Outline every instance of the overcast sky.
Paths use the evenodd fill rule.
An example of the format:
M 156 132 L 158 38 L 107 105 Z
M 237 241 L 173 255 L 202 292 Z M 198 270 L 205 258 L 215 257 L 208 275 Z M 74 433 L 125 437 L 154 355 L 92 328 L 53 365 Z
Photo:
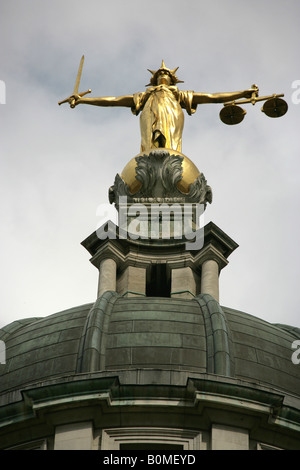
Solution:
M 24 317 L 41 317 L 75 306 L 96 301 L 98 271 L 89 263 L 90 254 L 79 244 L 97 228 L 97 207 L 108 202 L 108 188 L 128 161 L 140 152 L 139 120 L 126 108 L 106 108 L 79 106 L 73 110 L 67 105 L 58 106 L 57 102 L 72 93 L 81 55 L 85 55 L 80 91 L 92 88 L 92 96 L 115 96 L 143 91 L 150 78 L 147 68 L 156 70 L 163 59 L 169 68 L 179 67 L 177 74 L 182 81 L 180 89 L 207 92 L 244 90 L 256 82 L 262 95 L 284 92 L 289 112 L 281 119 L 270 119 L 261 112 L 261 104 L 244 106 L 248 114 L 238 126 L 227 126 L 218 119 L 222 105 L 201 105 L 193 116 L 186 115 L 182 152 L 190 158 L 204 174 L 213 191 L 213 202 L 205 211 L 205 223 L 212 221 L 239 244 L 220 276 L 220 304 L 247 312 L 273 323 L 285 323 L 300 327 L 299 302 L 300 285 L 299 162 L 300 105 L 294 104 L 292 83 L 300 79 L 299 38 L 300 0 L 209 0 L 151 0 L 72 1 L 66 0 L 0 0 L 0 79 L 6 84 L 6 104 L 0 104 L 1 210 L 1 303 L 0 326 Z

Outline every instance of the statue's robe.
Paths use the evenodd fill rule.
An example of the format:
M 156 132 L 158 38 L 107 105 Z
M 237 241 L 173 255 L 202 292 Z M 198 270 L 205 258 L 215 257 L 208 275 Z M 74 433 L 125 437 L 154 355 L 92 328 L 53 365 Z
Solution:
M 149 88 L 144 92 L 137 93 L 133 95 L 134 103 L 132 110 L 133 114 L 137 115 L 141 112 L 140 118 L 141 138 L 141 152 L 153 148 L 160 146 L 181 152 L 182 134 L 184 123 L 184 116 L 182 108 L 186 109 L 187 113 L 191 115 L 196 111 L 196 105 L 192 105 L 193 97 L 193 91 L 181 91 L 175 86 L 158 85 Z

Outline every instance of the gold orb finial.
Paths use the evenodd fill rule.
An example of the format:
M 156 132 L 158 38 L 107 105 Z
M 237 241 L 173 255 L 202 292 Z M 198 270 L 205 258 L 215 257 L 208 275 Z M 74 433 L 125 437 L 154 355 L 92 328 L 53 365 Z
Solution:
M 190 185 L 195 182 L 196 178 L 200 175 L 200 172 L 196 166 L 188 157 L 183 154 L 179 152 L 172 151 L 172 154 L 179 155 L 183 157 L 182 164 L 182 178 L 177 184 L 178 189 L 183 193 L 187 194 L 190 189 Z M 142 187 L 142 183 L 138 180 L 136 172 L 137 163 L 136 156 L 127 163 L 122 172 L 121 176 L 125 182 L 128 186 L 131 194 L 135 194 Z M 137 156 L 142 156 L 145 158 L 147 158 L 143 152 Z

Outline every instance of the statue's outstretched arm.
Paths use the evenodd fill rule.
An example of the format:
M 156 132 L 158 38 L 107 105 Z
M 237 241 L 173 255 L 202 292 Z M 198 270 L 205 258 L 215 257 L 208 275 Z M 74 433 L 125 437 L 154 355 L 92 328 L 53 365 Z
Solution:
M 217 93 L 210 94 L 204 93 L 193 93 L 193 103 L 194 105 L 206 103 L 223 103 L 243 98 L 251 98 L 253 93 L 257 92 L 257 88 L 252 88 L 247 90 L 235 92 Z
M 98 106 L 111 106 L 130 107 L 134 106 L 134 102 L 133 97 L 132 95 L 127 95 L 116 97 L 94 97 L 96 98 L 90 97 L 82 97 L 79 95 L 72 95 L 70 98 L 75 100 L 75 106 L 79 104 L 86 104 Z

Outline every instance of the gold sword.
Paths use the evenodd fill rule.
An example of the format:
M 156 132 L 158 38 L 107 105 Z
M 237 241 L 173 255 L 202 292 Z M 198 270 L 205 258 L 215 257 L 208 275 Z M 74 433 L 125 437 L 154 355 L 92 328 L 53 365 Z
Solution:
M 73 92 L 73 94 L 64 100 L 57 103 L 60 105 L 64 103 L 69 102 L 71 108 L 75 108 L 75 98 L 71 99 L 73 95 L 77 95 L 77 94 L 81 97 L 89 93 L 91 93 L 91 89 L 81 93 L 78 93 L 81 76 L 83 67 L 84 59 L 84 55 L 83 55 L 80 61 L 79 67 L 77 75 Z

